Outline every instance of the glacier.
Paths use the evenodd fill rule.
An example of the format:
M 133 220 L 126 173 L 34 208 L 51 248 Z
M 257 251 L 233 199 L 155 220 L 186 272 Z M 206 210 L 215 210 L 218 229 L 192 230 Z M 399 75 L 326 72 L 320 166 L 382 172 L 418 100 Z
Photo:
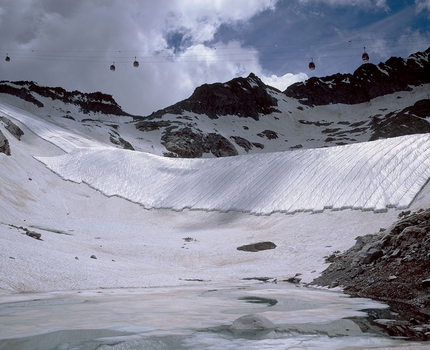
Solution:
M 0 347 L 10 341 L 46 344 L 61 332 L 62 338 L 54 338 L 63 345 L 77 339 L 76 334 L 87 332 L 88 323 L 81 320 L 103 313 L 101 328 L 130 332 L 130 338 L 112 337 L 108 342 L 119 341 L 118 346 L 129 347 L 145 344 L 163 346 L 172 332 L 180 335 L 189 348 L 209 347 L 275 349 L 306 344 L 308 349 L 339 349 L 352 344 L 365 348 L 403 345 L 402 341 L 362 334 L 346 317 L 364 315 L 358 310 L 385 307 L 366 300 L 346 298 L 336 289 L 326 291 L 290 285 L 284 281 L 298 274 L 304 283 L 310 282 L 326 268 L 325 256 L 350 248 L 357 236 L 374 232 L 392 224 L 398 214 L 397 210 L 385 210 L 391 207 L 415 210 L 428 206 L 428 182 L 429 135 L 416 135 L 343 146 L 213 159 L 178 159 L 161 157 L 142 152 L 122 150 L 91 139 L 78 130 L 68 129 L 48 114 L 50 109 L 35 110 L 39 115 L 0 102 L 0 111 L 19 125 L 26 135 L 20 140 L 10 136 L 12 157 L 4 156 L 1 171 L 4 184 L 0 236 L 1 269 L 4 273 L 0 281 L 0 303 L 5 316 L 1 328 Z M 235 319 L 250 312 L 263 314 L 279 326 L 304 324 L 305 334 L 280 333 L 280 338 L 253 339 L 231 338 L 204 330 L 232 324 Z M 276 249 L 253 253 L 236 250 L 238 246 L 265 240 L 276 242 Z M 277 299 L 276 308 L 252 303 L 253 298 Z M 22 233 L 24 228 L 41 233 L 43 240 L 35 240 Z M 333 326 L 345 335 L 332 337 L 320 332 Z M 260 282 L 260 276 L 269 276 L 272 283 Z M 135 202 L 146 208 L 178 210 L 144 210 Z M 376 215 L 371 210 L 385 212 Z M 237 211 L 264 215 L 249 215 Z M 88 335 L 96 339 L 96 332 Z
M 145 153 L 102 147 L 79 147 L 62 156 L 37 158 L 65 179 L 79 183 L 83 182 L 109 196 L 118 196 L 140 204 L 146 208 L 160 208 L 178 210 L 184 209 L 246 212 L 263 215 L 278 212 L 292 213 L 300 211 L 318 212 L 326 209 L 339 210 L 349 208 L 353 209 L 382 211 L 392 207 L 399 209 L 407 208 L 430 177 L 430 137 L 427 133 L 363 143 L 327 148 L 210 159 L 177 159 L 161 157 Z
M 190 159 L 162 157 L 148 153 L 119 149 L 91 140 L 84 135 L 74 133 L 19 108 L 3 103 L 0 107 L 0 111 L 20 121 L 39 136 L 62 149 L 66 154 L 53 157 L 35 157 L 64 179 L 79 183 L 85 183 L 108 196 L 117 196 L 139 204 L 148 209 L 171 209 L 179 211 L 185 209 L 228 212 L 236 211 L 265 215 L 277 212 L 292 213 L 303 211 L 320 212 L 326 209 L 336 210 L 349 209 L 384 211 L 390 208 L 403 209 L 408 207 L 430 177 L 430 134 L 419 134 L 326 148 L 309 149 L 261 154 L 252 154 L 221 158 Z

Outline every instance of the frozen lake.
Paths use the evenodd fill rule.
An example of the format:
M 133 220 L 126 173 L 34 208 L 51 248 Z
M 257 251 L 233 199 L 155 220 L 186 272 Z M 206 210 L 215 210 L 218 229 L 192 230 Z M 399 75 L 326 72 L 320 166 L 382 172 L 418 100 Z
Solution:
M 367 316 L 362 310 L 386 307 L 384 305 L 367 299 L 351 298 L 339 292 L 309 288 L 288 283 L 264 283 L 257 281 L 239 281 L 235 286 L 229 286 L 192 282 L 193 286 L 63 292 L 17 294 L 3 297 L 0 306 L 0 349 L 113 349 L 289 349 L 356 349 L 398 346 L 405 342 L 362 332 L 357 324 L 347 317 Z M 248 314 L 259 314 L 276 324 L 276 330 L 239 332 L 229 329 L 235 319 Z

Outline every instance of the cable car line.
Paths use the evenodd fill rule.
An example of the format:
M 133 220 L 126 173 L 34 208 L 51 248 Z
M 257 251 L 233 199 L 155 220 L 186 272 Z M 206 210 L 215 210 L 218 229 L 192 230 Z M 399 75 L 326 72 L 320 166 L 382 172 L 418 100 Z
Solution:
M 4 50 L 0 49 L 0 54 L 6 51 L 5 61 L 10 62 L 11 58 L 50 61 L 78 62 L 105 63 L 109 60 L 115 60 L 110 66 L 110 70 L 114 72 L 116 68 L 115 63 L 131 63 L 136 69 L 142 64 L 179 63 L 204 63 L 208 64 L 238 60 L 242 62 L 258 61 L 305 60 L 309 50 L 302 49 L 294 50 L 287 50 L 293 45 L 281 45 L 275 44 L 276 49 L 273 50 L 273 45 L 269 46 L 258 46 L 249 48 L 243 47 L 225 47 L 219 48 L 223 53 L 188 54 L 190 52 L 203 50 L 207 53 L 210 47 L 198 48 L 186 48 L 187 55 L 183 56 L 175 54 L 169 50 L 165 49 L 158 51 L 152 55 L 145 51 L 118 50 L 116 51 L 73 51 L 69 50 L 65 51 L 55 50 L 33 50 L 12 49 Z M 344 55 L 334 54 L 337 52 L 348 52 L 355 51 L 356 47 L 338 48 L 334 51 L 328 49 L 316 50 L 318 53 L 317 60 L 344 57 L 356 57 L 355 53 Z M 391 55 L 395 54 L 392 46 L 399 48 L 411 46 L 408 44 L 387 45 L 370 46 L 371 51 L 376 51 L 386 48 L 390 48 Z M 364 51 L 361 56 L 362 62 L 368 62 L 370 58 L 365 46 Z M 307 67 L 311 70 L 316 70 L 316 65 L 312 57 Z M 146 53 L 140 56 L 134 56 L 134 62 L 126 53 Z M 263 47 L 272 48 L 272 50 L 264 52 L 256 50 Z M 354 41 L 367 41 L 367 39 L 359 39 L 355 40 L 347 40 L 348 44 Z M 97 55 L 101 53 L 109 53 L 109 55 Z M 213 62 L 205 58 L 214 58 Z M 410 37 L 418 37 L 422 38 L 422 36 L 416 35 Z M 243 52 L 234 52 L 239 49 Z M 333 43 L 341 43 L 338 41 L 333 41 Z M 250 55 L 253 58 L 247 59 Z M 420 45 L 426 44 L 421 42 Z
M 78 61 L 82 59 L 93 59 L 99 61 L 105 57 L 93 55 L 89 56 L 76 55 L 80 51 L 53 51 L 31 50 L 8 50 L 8 52 L 17 51 L 16 57 L 48 59 L 53 58 L 63 59 L 67 58 L 69 60 L 75 59 Z M 306 53 L 310 50 L 293 50 L 295 51 L 287 50 L 281 51 L 262 52 L 257 52 L 260 54 L 271 55 L 271 54 L 279 56 L 281 54 L 287 54 Z M 250 56 L 250 52 L 230 52 L 232 53 L 216 54 L 216 57 Z M 156 54 L 157 55 L 143 55 L 138 57 L 142 59 L 156 59 L 170 57 L 175 57 L 175 55 L 164 56 Z M 193 55 L 187 56 L 196 58 L 207 57 L 213 57 L 213 54 L 200 54 L 198 55 Z M 392 45 L 378 45 L 380 46 L 369 47 L 375 49 L 392 48 Z M 62 53 L 75 53 L 75 55 L 56 55 L 49 54 L 49 52 Z M 318 50 L 319 56 L 330 57 L 323 55 L 325 51 L 332 53 L 332 50 Z M 123 59 L 127 57 L 115 55 L 115 56 L 109 55 L 110 59 Z M 340 48 L 335 51 L 337 52 L 344 51 L 350 51 L 355 48 Z M 406 47 L 410 44 L 405 44 L 403 45 L 396 45 L 396 47 Z M 96 51 L 87 51 L 84 53 L 89 53 L 93 54 L 98 52 Z M 232 51 L 235 49 L 229 48 L 225 48 L 223 49 Z M 186 51 L 188 52 L 195 50 L 191 48 Z M 125 51 L 119 51 L 120 54 Z M 237 49 L 244 49 L 242 48 L 234 48 Z M 337 55 L 332 57 L 339 57 Z M 1 51 L 5 52 L 5 50 L 0 50 Z M 28 52 L 32 52 L 29 55 Z

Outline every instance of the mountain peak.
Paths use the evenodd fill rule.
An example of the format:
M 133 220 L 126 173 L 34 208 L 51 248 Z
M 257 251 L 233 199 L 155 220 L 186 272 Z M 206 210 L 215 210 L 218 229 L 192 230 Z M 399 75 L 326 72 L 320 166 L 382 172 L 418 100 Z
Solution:
M 418 86 L 425 83 L 430 83 L 430 48 L 423 52 L 418 52 L 411 55 L 406 59 L 396 57 L 392 57 L 385 62 L 377 65 L 369 63 L 362 64 L 353 74 L 336 74 L 321 78 L 313 77 L 304 82 L 295 83 L 287 88 L 284 92 L 287 96 L 297 99 L 303 104 L 311 106 L 318 105 L 324 105 L 340 103 L 347 104 L 355 104 L 369 101 L 374 98 L 400 91 L 410 91 L 412 86 Z
M 235 115 L 241 117 L 249 117 L 259 121 L 259 115 L 271 113 L 277 111 L 277 101 L 269 92 L 270 90 L 279 91 L 275 88 L 265 85 L 254 73 L 250 73 L 247 78 L 239 77 L 231 80 L 225 83 L 204 84 L 196 88 L 191 96 L 187 99 L 165 109 L 156 112 L 148 117 L 156 118 L 168 113 L 175 114 L 182 114 L 183 111 L 199 114 L 205 114 L 212 119 L 216 119 L 220 116 L 231 115 Z

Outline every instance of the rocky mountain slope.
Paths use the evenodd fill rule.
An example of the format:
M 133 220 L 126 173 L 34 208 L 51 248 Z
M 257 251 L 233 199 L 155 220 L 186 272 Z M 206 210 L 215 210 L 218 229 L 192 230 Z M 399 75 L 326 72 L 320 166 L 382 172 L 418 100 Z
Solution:
M 417 212 L 406 211 L 399 214 L 399 220 L 388 230 L 383 229 L 378 233 L 357 237 L 355 245 L 343 253 L 336 252 L 325 259 L 332 264 L 312 283 L 332 287 L 343 286 L 345 292 L 354 296 L 370 298 L 386 302 L 396 314 L 386 315 L 382 318 L 375 316 L 374 324 L 385 329 L 390 336 L 403 336 L 411 339 L 428 340 L 430 336 L 430 262 L 429 258 L 430 244 L 430 209 L 422 209 Z
M 125 116 L 130 115 L 121 110 L 120 106 L 116 103 L 112 96 L 100 92 L 88 93 L 84 93 L 77 91 L 70 92 L 60 87 L 42 87 L 31 81 L 18 81 L 11 83 L 4 81 L 0 81 L 0 93 L 5 94 L 13 95 L 32 103 L 41 108 L 45 106 L 41 99 L 42 98 L 48 98 L 63 102 L 65 105 L 70 104 L 78 106 L 83 114 L 96 113 L 119 115 Z
M 296 83 L 283 92 L 266 85 L 252 73 L 246 78 L 236 78 L 228 82 L 202 85 L 187 99 L 147 116 L 132 116 L 123 111 L 111 96 L 98 92 L 87 94 L 76 91 L 69 92 L 61 88 L 41 87 L 32 82 L 0 82 L 0 99 L 6 102 L 18 98 L 27 102 L 26 109 L 59 125 L 76 130 L 94 139 L 116 145 L 121 148 L 137 150 L 170 157 L 196 158 L 201 157 L 219 157 L 336 146 L 416 133 L 427 133 L 430 129 L 429 118 L 430 49 L 410 55 L 407 59 L 392 57 L 384 63 L 376 65 L 368 63 L 362 65 L 352 74 L 338 74 L 328 77 L 312 78 L 302 83 Z
M 395 93 L 401 91 L 412 91 L 414 86 L 430 83 L 430 63 L 429 58 L 430 52 L 430 48 L 423 52 L 418 52 L 411 55 L 406 59 L 396 57 L 392 57 L 384 63 L 380 63 L 376 65 L 369 63 L 364 64 L 357 69 L 353 74 L 336 74 L 328 77 L 318 78 L 317 77 L 311 78 L 305 82 L 299 82 L 287 88 L 284 92 L 287 96 L 298 99 L 301 103 L 310 106 L 342 103 L 343 104 L 357 104 L 370 101 L 377 97 Z

